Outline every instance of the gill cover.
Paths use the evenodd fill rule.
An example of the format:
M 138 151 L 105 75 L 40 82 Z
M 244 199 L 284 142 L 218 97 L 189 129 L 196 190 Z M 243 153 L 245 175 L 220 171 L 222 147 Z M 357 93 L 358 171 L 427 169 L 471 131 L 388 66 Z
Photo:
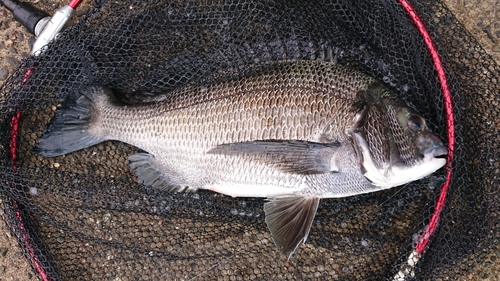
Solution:
M 365 91 L 358 92 L 358 107 L 364 104 L 364 109 L 360 112 L 363 116 L 358 117 L 357 123 L 351 133 L 354 145 L 356 149 L 361 168 L 366 178 L 377 186 L 388 188 L 401 185 L 425 177 L 443 166 L 447 161 L 440 156 L 446 155 L 447 150 L 437 136 L 432 133 L 427 126 L 425 121 L 416 111 L 397 101 L 395 95 L 380 83 L 372 83 Z

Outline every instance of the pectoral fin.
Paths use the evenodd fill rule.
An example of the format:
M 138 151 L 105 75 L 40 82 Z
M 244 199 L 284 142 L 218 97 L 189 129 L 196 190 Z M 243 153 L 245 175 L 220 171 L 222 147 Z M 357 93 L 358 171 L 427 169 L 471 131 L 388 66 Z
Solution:
M 265 141 L 255 141 L 225 144 L 219 145 L 208 152 L 212 154 L 220 154 L 250 157 L 265 164 L 272 165 L 285 172 L 305 174 L 312 174 L 337 172 L 339 168 L 331 163 L 332 156 L 340 146 L 340 142 L 324 143 L 319 143 L 304 141 L 293 140 L 289 141 L 271 140 Z
M 312 197 L 296 196 L 284 196 L 272 198 L 268 202 L 264 204 L 264 209 L 266 217 L 265 219 L 272 236 L 274 242 L 281 251 L 290 258 L 300 243 L 304 243 L 308 236 L 319 202 L 319 198 Z

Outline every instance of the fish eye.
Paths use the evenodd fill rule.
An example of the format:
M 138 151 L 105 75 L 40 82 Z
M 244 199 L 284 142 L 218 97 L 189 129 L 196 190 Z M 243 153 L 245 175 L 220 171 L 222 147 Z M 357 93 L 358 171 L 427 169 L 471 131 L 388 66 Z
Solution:
M 408 126 L 410 130 L 415 131 L 415 132 L 420 130 L 421 129 L 423 125 L 423 121 L 422 118 L 416 115 L 411 115 L 408 121 Z

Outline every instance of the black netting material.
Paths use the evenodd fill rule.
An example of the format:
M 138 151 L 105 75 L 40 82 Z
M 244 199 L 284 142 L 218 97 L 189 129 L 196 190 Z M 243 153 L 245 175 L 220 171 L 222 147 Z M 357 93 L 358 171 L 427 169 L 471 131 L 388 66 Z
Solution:
M 237 75 L 251 65 L 278 60 L 320 60 L 349 65 L 369 73 L 384 82 L 404 100 L 424 115 L 433 131 L 446 142 L 446 124 L 441 87 L 426 46 L 408 15 L 397 1 L 326 1 L 124 1 L 97 1 L 94 11 L 67 30 L 38 57 L 28 58 L 2 88 L 0 94 L 1 207 L 6 220 L 42 279 L 46 273 L 53 280 L 366 280 L 391 280 L 412 251 L 415 237 L 427 225 L 445 177 L 442 170 L 420 181 L 385 191 L 339 199 L 322 199 L 306 244 L 299 247 L 289 264 L 273 243 L 263 217 L 263 199 L 229 197 L 206 191 L 194 193 L 167 193 L 144 188 L 129 170 L 127 158 L 138 149 L 116 141 L 108 141 L 81 151 L 54 158 L 44 158 L 31 152 L 57 107 L 69 93 L 94 84 L 112 88 L 131 103 L 141 102 L 137 92 L 157 93 L 189 85 L 208 83 L 220 74 Z M 452 181 L 438 229 L 415 270 L 415 280 L 457 279 L 471 271 L 483 249 L 495 248 L 499 241 L 498 220 L 500 209 L 498 196 L 499 154 L 498 124 L 499 100 L 498 68 L 440 1 L 422 1 L 412 3 L 435 42 L 449 81 L 455 116 L 456 147 Z M 18 146 L 14 145 L 12 129 L 19 113 Z M 13 166 L 11 151 L 18 155 Z

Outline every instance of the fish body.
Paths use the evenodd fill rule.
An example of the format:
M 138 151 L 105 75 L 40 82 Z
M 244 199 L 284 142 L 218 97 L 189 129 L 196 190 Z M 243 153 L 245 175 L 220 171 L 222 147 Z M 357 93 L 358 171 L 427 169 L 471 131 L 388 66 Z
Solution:
M 192 86 L 165 93 L 160 101 L 139 105 L 125 105 L 116 100 L 110 90 L 100 87 L 92 87 L 60 108 L 35 149 L 38 154 L 49 157 L 65 154 L 108 140 L 118 140 L 135 146 L 147 152 L 133 155 L 129 158 L 131 168 L 142 183 L 153 188 L 175 191 L 206 189 L 232 196 L 265 197 L 270 199 L 264 206 L 266 221 L 277 246 L 290 257 L 300 243 L 305 242 L 320 199 L 351 196 L 394 187 L 426 176 L 444 165 L 446 149 L 438 138 L 430 132 L 421 116 L 398 100 L 390 91 L 372 77 L 339 65 L 312 61 L 278 63 L 238 78 L 224 80 L 201 86 Z

